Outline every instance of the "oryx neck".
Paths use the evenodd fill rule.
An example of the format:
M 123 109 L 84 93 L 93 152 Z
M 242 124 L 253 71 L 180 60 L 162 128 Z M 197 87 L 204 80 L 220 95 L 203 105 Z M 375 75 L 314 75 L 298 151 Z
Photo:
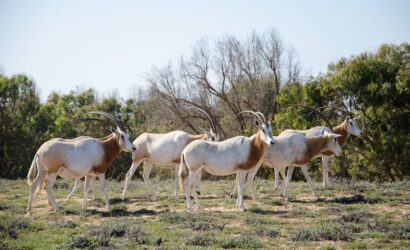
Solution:
M 250 138 L 250 142 L 248 152 L 248 157 L 246 161 L 236 167 L 243 170 L 247 170 L 252 168 L 256 166 L 261 159 L 264 153 L 265 146 L 264 142 L 261 137 L 263 136 L 261 131 L 259 131 L 255 136 L 251 136 Z
M 115 160 L 121 152 L 121 148 L 118 144 L 116 136 L 117 135 L 113 133 L 108 136 L 98 140 L 100 140 L 103 151 L 103 157 L 102 161 L 99 165 L 94 167 L 94 170 L 99 173 L 105 173 L 113 160 Z
M 309 161 L 313 158 L 322 153 L 326 148 L 328 140 L 326 137 L 320 136 L 317 136 L 313 137 L 305 137 L 306 145 L 306 153 L 305 158 Z
M 344 145 L 347 140 L 349 136 L 349 134 L 347 130 L 348 122 L 347 120 L 344 120 L 342 123 L 337 126 L 336 126 L 333 128 L 333 132 L 337 134 L 340 134 L 341 136 L 337 138 L 339 145 Z

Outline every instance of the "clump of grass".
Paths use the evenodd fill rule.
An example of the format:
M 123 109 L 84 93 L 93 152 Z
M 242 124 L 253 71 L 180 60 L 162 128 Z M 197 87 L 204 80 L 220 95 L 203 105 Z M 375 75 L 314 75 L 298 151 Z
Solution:
M 19 230 L 24 229 L 28 229 L 30 225 L 30 221 L 27 219 L 19 217 L 17 217 L 13 219 L 8 221 L 7 223 L 7 227 L 9 228 L 13 228 Z
M 186 241 L 185 243 L 188 245 L 197 246 L 202 246 L 204 247 L 214 245 L 216 242 L 216 238 L 210 235 L 194 235 L 196 236 L 189 237 Z
M 342 213 L 343 209 L 343 208 L 335 206 L 328 206 L 330 207 L 326 207 L 328 208 L 326 209 L 328 213 L 332 214 L 337 215 L 341 213 Z
M 57 222 L 52 222 L 48 224 L 51 226 L 62 228 L 73 228 L 77 227 L 77 224 L 71 221 L 55 221 Z
M 85 236 L 73 236 L 75 237 L 71 237 L 71 238 L 67 245 L 70 249 L 77 248 L 79 249 L 90 248 L 92 247 L 92 244 L 89 239 Z
M 139 226 L 134 225 L 127 230 L 127 237 L 131 240 L 141 245 L 149 245 L 158 246 L 162 245 L 162 238 L 160 237 L 153 237 L 150 233 Z
M 28 229 L 30 226 L 30 221 L 24 218 L 18 217 L 8 220 L 4 221 L 0 224 L 0 232 L 2 232 L 6 235 L 14 239 L 17 239 L 19 235 L 19 231 L 21 230 Z
M 364 203 L 373 204 L 377 203 L 381 201 L 381 198 L 379 197 L 367 197 L 367 199 L 364 195 L 360 194 L 356 194 L 356 195 L 345 197 L 337 197 L 332 200 L 332 202 L 343 204 L 349 204 Z
M 194 222 L 215 222 L 216 219 L 213 217 L 207 216 L 204 214 L 197 214 L 183 213 L 167 212 L 160 215 L 160 221 L 166 222 L 172 224 L 184 224 Z
M 365 210 L 359 210 L 348 214 L 340 216 L 338 220 L 339 222 L 344 223 L 342 222 L 359 223 L 364 223 L 368 221 L 373 215 L 367 211 Z
M 299 229 L 291 235 L 291 241 L 318 241 L 322 240 L 337 241 L 353 241 L 353 236 L 351 232 L 348 227 L 344 227 L 344 226 L 340 224 L 324 225 L 323 224 L 319 227 L 307 228 L 303 227 Z
M 148 233 L 140 227 L 139 226 L 135 226 L 131 228 L 127 233 L 128 238 L 129 238 L 133 241 L 141 245 L 143 245 L 151 243 L 151 240 Z
M 132 243 L 140 245 L 153 245 L 158 246 L 162 244 L 162 238 L 155 238 L 150 235 L 150 233 L 139 226 L 134 225 L 132 222 L 121 222 L 117 223 L 113 223 L 94 229 L 85 234 L 77 236 L 72 237 L 70 241 L 66 244 L 68 248 L 91 248 L 89 249 L 98 248 L 112 248 L 117 249 L 121 247 L 114 244 L 117 242 L 111 240 L 114 238 L 119 238 L 131 241 Z
M 316 229 L 301 227 L 293 233 L 290 237 L 291 240 L 294 241 L 316 241 L 320 240 L 320 238 L 317 230 Z
M 249 234 L 251 234 L 256 235 L 262 237 L 269 237 L 273 238 L 278 236 L 280 234 L 277 231 L 266 228 L 259 228 L 254 231 Z
M 348 227 L 344 227 L 344 226 L 339 224 L 338 226 L 337 224 L 333 226 L 329 226 L 322 228 L 319 230 L 319 234 L 322 239 L 333 241 L 351 241 L 353 240 L 353 236 L 351 232 Z
M 115 223 L 104 226 L 103 226 L 89 232 L 89 235 L 93 236 L 97 236 L 105 238 L 116 237 L 122 237 L 126 234 L 126 230 L 128 226 L 128 224 L 124 223 Z
M 237 248 L 248 249 L 253 249 L 262 248 L 263 246 L 263 244 L 258 240 L 253 238 L 247 237 L 235 237 L 237 238 L 227 239 L 220 242 L 220 246 L 225 249 Z
M 6 250 L 10 249 L 6 243 L 4 242 L 0 242 L 0 250 Z
M 244 223 L 247 225 L 261 225 L 274 224 L 274 222 L 268 219 L 263 219 L 255 217 L 247 217 L 244 219 Z
M 380 219 L 368 224 L 368 229 L 372 231 L 381 232 L 385 234 L 386 234 L 389 239 L 404 240 L 409 240 L 410 238 L 410 223 L 408 222 L 400 223 L 388 220 L 382 219 Z
M 193 230 L 206 231 L 218 230 L 221 231 L 224 229 L 225 225 L 223 224 L 218 223 L 200 222 L 188 222 L 184 224 L 186 226 L 193 229 Z

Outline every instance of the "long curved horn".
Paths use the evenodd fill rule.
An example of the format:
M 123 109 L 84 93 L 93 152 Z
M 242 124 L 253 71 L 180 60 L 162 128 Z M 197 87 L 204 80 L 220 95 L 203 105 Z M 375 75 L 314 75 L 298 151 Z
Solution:
M 261 117 L 257 112 L 248 110 L 244 110 L 246 111 L 242 111 L 237 114 L 238 115 L 242 113 L 249 113 L 257 117 L 261 123 L 262 124 L 264 124 L 265 123 Z
M 260 114 L 260 116 L 265 123 L 267 122 L 267 120 L 265 116 L 262 112 L 258 111 L 256 112 L 259 116 Z
M 326 110 L 328 109 L 333 110 L 335 109 L 340 111 L 346 115 L 348 117 L 352 118 L 353 116 L 354 115 L 350 112 L 342 108 L 336 107 L 327 107 Z
M 190 106 L 191 109 L 195 109 L 199 111 L 204 114 L 208 122 L 211 127 L 212 131 L 217 134 L 217 129 L 214 122 L 210 116 L 208 112 L 207 112 L 203 109 L 199 107 L 192 105 L 188 104 L 184 104 Z
M 112 120 L 121 130 L 126 131 L 125 127 L 122 123 L 122 122 L 117 119 L 116 117 L 111 114 L 101 111 L 92 111 L 87 113 L 92 114 L 98 114 L 106 117 Z
M 105 120 L 104 120 L 97 118 L 82 118 L 74 120 L 74 122 L 78 123 L 82 122 L 93 121 L 98 121 L 108 126 L 113 127 L 113 124 Z
M 324 120 L 329 128 L 332 130 L 333 130 L 333 126 L 328 119 L 328 118 L 323 115 L 324 114 L 320 112 L 316 109 L 312 107 L 306 105 L 298 104 L 288 104 L 291 106 L 297 106 L 305 108 L 310 110 L 314 113 L 316 114 Z

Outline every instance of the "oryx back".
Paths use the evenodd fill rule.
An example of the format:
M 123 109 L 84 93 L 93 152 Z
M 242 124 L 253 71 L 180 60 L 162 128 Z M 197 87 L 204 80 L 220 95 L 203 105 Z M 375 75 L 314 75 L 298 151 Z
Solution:
M 68 140 L 57 138 L 48 141 L 41 146 L 38 154 L 40 163 L 41 163 L 42 167 L 50 173 L 58 172 L 60 168 L 70 169 L 71 174 L 81 177 L 86 175 L 91 171 L 93 166 L 98 166 L 103 159 L 104 152 L 100 142 L 96 139 L 89 137 L 82 137 L 79 138 Z

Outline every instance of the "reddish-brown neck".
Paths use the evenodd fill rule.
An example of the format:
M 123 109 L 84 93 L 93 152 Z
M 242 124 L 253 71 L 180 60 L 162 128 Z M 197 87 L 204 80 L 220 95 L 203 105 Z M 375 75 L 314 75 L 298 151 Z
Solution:
M 341 136 L 337 138 L 339 145 L 344 145 L 347 140 L 349 136 L 349 133 L 347 131 L 348 122 L 349 121 L 345 120 L 339 125 L 334 127 L 333 129 L 334 133 L 338 134 L 342 135 Z
M 101 143 L 104 153 L 103 159 L 100 165 L 94 167 L 94 171 L 101 173 L 105 173 L 110 165 L 118 156 L 121 152 L 121 149 L 117 141 L 117 137 L 114 133 L 110 135 L 99 140 Z
M 255 167 L 262 157 L 264 152 L 264 149 L 265 145 L 261 137 L 263 136 L 261 131 L 259 131 L 256 136 L 254 136 L 251 140 L 247 159 L 244 163 L 240 164 L 237 168 L 244 170 L 247 170 L 252 168 Z

